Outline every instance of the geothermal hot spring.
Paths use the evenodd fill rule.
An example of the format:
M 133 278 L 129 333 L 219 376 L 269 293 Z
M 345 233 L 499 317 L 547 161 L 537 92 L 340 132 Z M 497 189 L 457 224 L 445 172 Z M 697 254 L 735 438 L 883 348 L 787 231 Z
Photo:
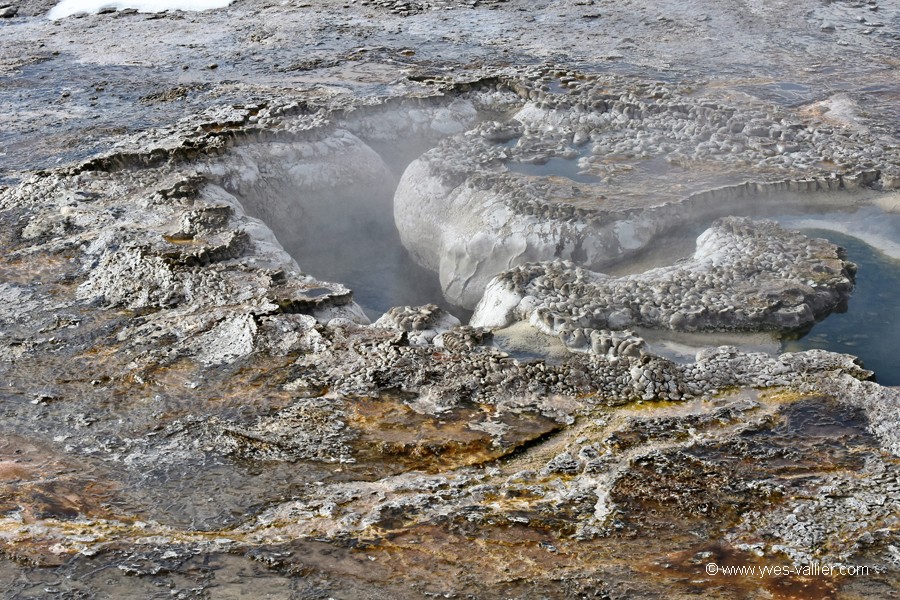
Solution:
M 388 114 L 374 114 L 378 127 L 362 121 L 336 127 L 329 136 L 303 135 L 236 146 L 225 163 L 210 167 L 224 189 L 235 196 L 249 214 L 262 220 L 274 231 L 279 243 L 297 261 L 303 271 L 321 280 L 341 283 L 353 290 L 353 298 L 372 322 L 393 306 L 437 304 L 466 323 L 473 312 L 446 300 L 438 274 L 417 264 L 403 245 L 394 220 L 393 201 L 398 182 L 408 165 L 428 150 L 474 123 L 509 115 L 509 110 L 463 115 L 462 122 L 439 130 L 410 127 L 409 107 L 401 107 Z M 693 334 L 639 330 L 653 351 L 678 361 L 690 361 L 699 347 L 726 344 L 773 353 L 817 348 L 857 355 L 883 385 L 900 385 L 895 343 L 900 337 L 900 322 L 891 317 L 900 309 L 900 243 L 900 213 L 878 207 L 877 192 L 831 194 L 821 204 L 814 193 L 800 204 L 785 202 L 786 210 L 770 198 L 762 208 L 736 207 L 698 216 L 689 226 L 677 226 L 647 246 L 598 270 L 613 275 L 626 275 L 669 264 L 692 253 L 695 239 L 717 217 L 729 214 L 774 219 L 787 229 L 796 229 L 811 237 L 823 237 L 847 249 L 849 259 L 858 265 L 856 286 L 848 305 L 807 330 L 779 336 L 768 334 L 714 333 Z M 586 151 L 568 156 L 533 162 L 511 160 L 503 168 L 528 177 L 592 185 L 603 179 L 583 168 Z M 495 343 L 516 358 L 562 360 L 566 351 L 553 340 L 519 328 L 514 332 L 496 331 Z M 659 177 L 669 167 L 660 159 L 649 159 L 638 167 L 648 177 Z M 516 138 L 497 143 L 506 149 L 515 146 Z
M 675 138 L 676 126 L 702 129 L 729 112 L 711 100 L 684 113 L 681 101 L 645 96 L 646 111 L 598 93 L 593 133 L 541 129 L 549 122 L 567 124 L 574 111 L 490 84 L 437 98 L 392 100 L 350 109 L 283 108 L 235 133 L 224 131 L 197 160 L 147 171 L 156 192 L 138 208 L 173 193 L 163 224 L 144 234 L 168 254 L 135 259 L 153 265 L 177 260 L 193 293 L 187 305 L 142 307 L 111 337 L 126 311 L 106 310 L 89 326 L 118 345 L 75 357 L 44 353 L 51 376 L 34 395 L 27 368 L 10 376 L 22 390 L 8 408 L 23 439 L 34 431 L 62 446 L 60 467 L 111 484 L 112 513 L 141 520 L 120 525 L 132 540 L 92 558 L 109 533 L 71 559 L 72 570 L 45 571 L 55 579 L 81 568 L 88 583 L 128 576 L 117 595 L 183 575 L 181 553 L 266 595 L 265 577 L 279 575 L 305 586 L 317 569 L 355 585 L 350 565 L 368 586 L 424 577 L 444 596 L 448 552 L 489 569 L 524 563 L 557 587 L 560 571 L 547 571 L 548 560 L 580 577 L 596 562 L 630 586 L 635 576 L 683 580 L 694 595 L 702 563 L 723 530 L 744 527 L 728 545 L 763 538 L 777 545 L 785 518 L 824 496 L 814 533 L 850 521 L 854 532 L 881 529 L 881 520 L 862 516 L 897 487 L 880 474 L 896 467 L 868 426 L 880 435 L 896 421 L 882 417 L 895 407 L 844 405 L 817 391 L 803 396 L 775 381 L 808 381 L 836 367 L 816 353 L 781 359 L 703 349 L 724 344 L 771 354 L 817 347 L 857 355 L 884 385 L 900 384 L 894 359 L 900 254 L 899 195 L 868 187 L 852 173 L 831 177 L 740 158 L 702 155 L 693 162 L 669 160 L 675 150 L 626 155 L 639 132 Z M 583 336 L 592 321 L 521 321 L 497 326 L 492 338 L 476 328 L 456 328 L 417 346 L 415 317 L 383 329 L 351 325 L 347 319 L 375 321 L 392 307 L 437 303 L 464 322 L 485 323 L 476 294 L 493 275 L 522 261 L 550 261 L 562 255 L 592 271 L 618 278 L 672 265 L 709 266 L 692 256 L 698 236 L 726 215 L 774 219 L 786 228 L 843 245 L 852 270 L 829 244 L 826 257 L 840 265 L 842 301 L 854 271 L 856 286 L 847 303 L 806 331 L 689 333 L 635 328 L 614 351 L 639 338 L 647 353 L 581 354 L 567 325 Z M 724 264 L 709 301 L 723 328 L 734 325 L 743 290 L 734 273 L 753 275 L 760 258 L 790 271 L 789 259 L 773 261 L 752 251 Z M 652 306 L 648 294 L 678 298 L 680 287 L 642 288 L 626 300 L 586 294 L 555 274 L 553 304 L 611 305 Z M 76 289 L 107 295 L 124 281 L 111 259 L 100 259 L 91 277 Z M 77 480 L 34 490 L 31 503 L 41 507 L 43 495 L 95 494 Z M 237 261 L 215 244 L 241 227 L 250 241 Z M 782 241 L 776 227 L 744 223 L 763 249 Z M 78 516 L 70 531 L 78 545 L 91 530 L 78 509 L 52 508 Z M 787 257 L 802 257 L 811 240 L 784 235 Z M 28 225 L 35 232 L 77 211 L 78 203 Z M 788 305 L 793 290 L 772 286 L 765 307 Z M 818 271 L 809 270 L 787 285 L 816 287 Z M 41 524 L 7 522 L 30 539 Z M 77 372 L 95 361 L 106 379 Z M 604 145 L 625 145 L 621 160 L 609 157 Z M 690 327 L 683 314 L 656 326 Z M 92 185 L 107 187 L 113 175 L 101 171 Z M 496 574 L 527 586 L 521 571 Z M 412 204 L 422 228 L 402 218 Z M 619 329 L 609 316 L 592 330 Z M 184 325 L 198 330 L 180 337 L 170 331 Z M 0 447 L 15 460 L 15 438 Z M 86 333 L 43 332 L 77 340 Z M 840 368 L 865 377 L 841 356 Z M 459 227 L 447 237 L 435 223 Z M 867 393 L 880 387 L 853 379 Z M 837 539 L 855 550 L 856 537 Z M 686 135 L 682 156 L 696 143 Z M 837 488 L 844 504 L 830 504 Z
M 867 369 L 874 371 L 878 383 L 891 386 L 900 385 L 896 340 L 900 339 L 900 324 L 892 317 L 900 308 L 900 250 L 894 241 L 900 233 L 900 215 L 886 212 L 875 206 L 866 206 L 851 211 L 835 212 L 817 212 L 812 210 L 803 214 L 766 214 L 785 228 L 797 230 L 811 238 L 823 238 L 846 249 L 850 260 L 858 266 L 854 290 L 847 306 L 818 322 L 810 329 L 776 337 L 765 334 L 734 334 L 720 333 L 694 334 L 642 331 L 655 350 L 676 360 L 690 360 L 698 345 L 724 343 L 772 353 L 821 349 L 858 356 Z M 709 223 L 705 222 L 662 238 L 657 246 L 649 248 L 633 260 L 611 267 L 610 273 L 625 274 L 672 263 L 673 257 L 686 257 L 692 252 L 694 240 Z

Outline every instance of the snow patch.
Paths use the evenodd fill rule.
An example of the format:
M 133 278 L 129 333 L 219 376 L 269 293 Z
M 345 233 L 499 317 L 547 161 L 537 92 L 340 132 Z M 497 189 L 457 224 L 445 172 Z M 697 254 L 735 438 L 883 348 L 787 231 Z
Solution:
M 95 14 L 104 9 L 124 9 L 129 8 L 148 13 L 179 10 L 186 11 L 203 11 L 227 6 L 234 0 L 62 0 L 48 12 L 48 19 L 55 20 L 81 13 L 88 13 Z

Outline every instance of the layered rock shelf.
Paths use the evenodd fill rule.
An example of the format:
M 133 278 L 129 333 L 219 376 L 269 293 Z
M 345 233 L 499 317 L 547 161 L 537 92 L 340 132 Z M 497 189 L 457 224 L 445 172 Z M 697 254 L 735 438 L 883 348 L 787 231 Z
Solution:
M 651 83 L 617 95 L 610 91 L 618 82 L 596 77 L 572 78 L 566 94 L 555 94 L 524 82 L 518 89 L 527 102 L 508 122 L 487 122 L 425 154 L 406 169 L 395 196 L 394 211 L 403 243 L 420 264 L 439 272 L 444 293 L 450 301 L 473 309 L 491 277 L 513 266 L 532 261 L 562 259 L 596 270 L 638 253 L 659 237 L 688 224 L 730 214 L 761 215 L 788 208 L 826 207 L 842 202 L 829 193 L 867 188 L 894 189 L 896 150 L 867 140 L 863 134 L 805 122 L 784 110 L 763 106 L 739 107 L 681 95 L 677 87 Z M 572 178 L 569 165 L 596 179 L 589 183 Z M 523 174 L 509 169 L 522 163 L 532 167 Z
M 775 223 L 731 217 L 719 220 L 698 238 L 693 256 L 672 266 L 653 269 L 637 275 L 614 278 L 582 269 L 570 262 L 534 263 L 507 271 L 491 281 L 473 316 L 472 325 L 502 329 L 518 320 L 526 320 L 545 333 L 581 336 L 583 346 L 591 346 L 593 336 L 578 330 L 622 329 L 637 326 L 687 331 L 786 331 L 807 328 L 849 300 L 856 266 L 846 260 L 845 252 L 835 245 L 782 230 Z

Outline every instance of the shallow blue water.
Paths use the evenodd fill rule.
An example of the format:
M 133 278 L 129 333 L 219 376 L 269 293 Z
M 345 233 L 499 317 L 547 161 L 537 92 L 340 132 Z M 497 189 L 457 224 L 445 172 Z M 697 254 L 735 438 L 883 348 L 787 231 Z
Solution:
M 577 160 L 554 157 L 549 159 L 546 163 L 538 164 L 515 162 L 511 162 L 507 163 L 507 168 L 511 171 L 531 176 L 542 176 L 540 177 L 553 176 L 564 177 L 579 183 L 591 184 L 600 182 L 600 178 L 592 175 L 580 173 L 580 168 Z
M 900 385 L 900 261 L 893 260 L 859 239 L 828 230 L 802 230 L 806 236 L 825 238 L 847 249 L 849 259 L 857 264 L 859 268 L 856 278 L 856 285 L 845 313 L 832 314 L 816 325 L 809 333 L 797 340 L 784 340 L 782 345 L 784 352 L 817 348 L 859 356 L 866 368 L 875 372 L 878 382 L 884 385 Z

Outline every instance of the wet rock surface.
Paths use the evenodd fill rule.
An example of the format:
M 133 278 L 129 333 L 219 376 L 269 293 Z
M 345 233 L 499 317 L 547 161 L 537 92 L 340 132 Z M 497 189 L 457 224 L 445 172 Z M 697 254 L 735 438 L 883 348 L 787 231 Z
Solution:
M 5 597 L 294 598 L 551 597 L 888 598 L 898 590 L 898 391 L 878 385 L 852 356 L 823 351 L 771 354 L 711 345 L 683 363 L 655 355 L 635 328 L 756 331 L 800 328 L 836 309 L 852 291 L 853 264 L 836 246 L 751 219 L 775 206 L 886 204 L 898 184 L 895 63 L 898 7 L 890 3 L 801 3 L 763 9 L 734 3 L 636 5 L 601 2 L 381 2 L 268 5 L 250 0 L 208 13 L 109 13 L 48 22 L 41 2 L 20 2 L 2 26 L 4 128 L 0 217 L 0 594 Z M 317 263 L 346 249 L 374 270 L 389 233 L 436 276 L 446 296 L 374 310 L 357 302 L 366 291 L 315 275 Z M 629 276 L 601 275 L 605 264 L 630 259 L 660 236 L 702 217 L 720 217 L 690 259 Z M 708 566 L 866 565 L 866 575 L 709 574 Z M 521 324 L 550 356 L 517 356 L 503 347 Z M 390 280 L 420 287 L 419 274 L 398 268 Z M 453 303 L 473 307 L 489 291 L 471 323 Z M 851 49 L 865 65 L 845 61 Z

